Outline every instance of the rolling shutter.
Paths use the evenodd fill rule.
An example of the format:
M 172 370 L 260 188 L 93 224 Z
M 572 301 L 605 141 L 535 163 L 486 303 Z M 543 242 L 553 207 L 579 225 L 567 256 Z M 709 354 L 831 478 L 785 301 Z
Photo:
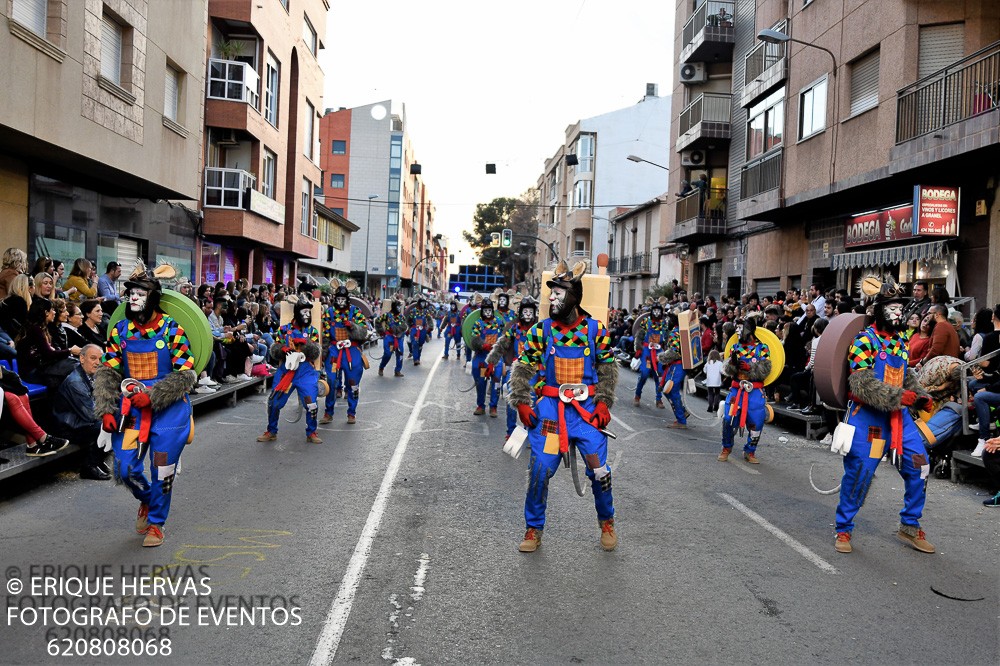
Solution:
M 28 28 L 33 32 L 42 37 L 46 37 L 46 28 L 47 0 L 14 0 L 13 7 L 12 17 L 15 21 Z
M 962 59 L 964 55 L 964 22 L 944 25 L 932 26 L 921 26 L 919 33 L 919 52 L 918 79 L 922 79 L 935 73 Z
M 179 77 L 178 72 L 173 68 L 168 65 L 166 68 L 165 81 L 165 92 L 164 111 L 163 115 L 173 121 L 177 122 Z
M 780 278 L 775 278 L 771 279 L 759 279 L 755 281 L 755 290 L 759 297 L 767 296 L 773 298 L 776 293 L 780 288 Z M 718 279 L 721 284 L 721 270 Z M 720 270 L 721 268 L 721 261 L 720 263 Z
M 879 66 L 880 60 L 880 51 L 876 51 L 855 61 L 851 68 L 851 101 L 850 116 L 855 115 L 878 105 Z
M 105 15 L 102 20 L 101 33 L 101 75 L 117 85 L 121 84 L 122 38 L 122 27 Z

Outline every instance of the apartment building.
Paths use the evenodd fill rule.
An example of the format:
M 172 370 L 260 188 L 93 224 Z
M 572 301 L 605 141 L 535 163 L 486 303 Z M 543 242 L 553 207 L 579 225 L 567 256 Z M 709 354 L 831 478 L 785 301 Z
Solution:
M 245 278 L 252 282 L 293 283 L 299 260 L 318 258 L 320 221 L 314 206 L 314 195 L 322 182 L 318 124 L 323 95 L 323 74 L 317 56 L 324 47 L 328 0 L 209 0 L 207 21 L 208 48 L 203 50 L 208 77 L 205 95 L 202 247 L 200 279 L 211 282 Z
M 610 213 L 608 274 L 612 276 L 610 307 L 631 309 L 641 304 L 647 292 L 656 286 L 662 275 L 665 282 L 682 274 L 682 264 L 673 252 L 661 254 L 659 250 L 665 231 L 673 221 L 673 210 L 669 195 L 663 195 L 631 208 L 617 208 Z
M 656 84 L 648 84 L 645 96 L 635 105 L 579 121 L 567 127 L 564 142 L 545 163 L 543 172 L 537 182 L 539 197 L 539 237 L 549 244 L 538 244 L 539 256 L 544 258 L 543 264 L 551 264 L 559 259 L 589 261 L 593 266 L 599 253 L 609 253 L 609 225 L 616 210 L 637 206 L 665 192 L 667 185 L 666 163 L 670 152 L 670 96 L 658 97 Z M 652 260 L 644 264 L 636 263 L 636 275 L 655 276 L 658 271 L 658 261 Z M 629 250 L 642 253 L 655 252 L 660 238 L 650 238 L 651 246 Z M 615 269 L 631 268 L 631 264 L 616 262 Z
M 353 108 L 327 109 L 320 122 L 321 162 L 325 176 L 321 191 L 326 206 L 360 226 L 351 249 L 351 273 L 370 293 L 382 296 L 400 291 L 411 292 L 447 289 L 447 240 L 433 231 L 436 212 L 407 131 L 405 105 L 387 100 Z
M 319 284 L 324 285 L 329 283 L 330 278 L 347 279 L 351 271 L 351 249 L 354 233 L 361 228 L 326 206 L 320 201 L 314 199 L 313 206 L 318 222 L 318 255 L 314 258 L 303 258 L 299 260 L 299 274 L 310 274 Z
M 71 265 L 80 256 L 96 261 L 100 272 L 112 260 L 128 265 L 138 256 L 148 262 L 171 261 L 185 277 L 195 272 L 203 122 L 207 0 L 167 3 L 144 0 L 6 0 L 0 4 L 5 30 L 0 30 L 0 50 L 4 55 L 0 83 L 7 92 L 0 108 L 0 231 L 5 245 L 26 249 L 30 260 L 47 255 Z
M 1000 152 L 1000 6 L 988 0 L 865 0 L 857 2 L 750 0 L 702 0 L 679 5 L 675 38 L 678 67 L 673 113 L 675 121 L 671 178 L 673 188 L 704 173 L 711 187 L 678 200 L 670 242 L 686 245 L 691 259 L 685 281 L 697 292 L 741 294 L 751 290 L 763 293 L 815 283 L 857 290 L 857 282 L 866 272 L 889 274 L 906 284 L 923 278 L 981 306 L 1000 299 L 1000 260 L 988 251 L 1000 224 L 996 193 Z

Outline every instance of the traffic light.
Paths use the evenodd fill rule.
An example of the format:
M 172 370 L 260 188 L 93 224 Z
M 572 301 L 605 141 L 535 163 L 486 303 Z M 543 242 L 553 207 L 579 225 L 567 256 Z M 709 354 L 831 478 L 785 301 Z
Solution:
M 497 248 L 501 246 L 501 234 L 498 232 L 491 232 L 491 240 L 490 247 Z
M 508 248 L 512 247 L 512 230 L 508 228 L 504 228 L 502 232 L 502 240 L 501 247 Z

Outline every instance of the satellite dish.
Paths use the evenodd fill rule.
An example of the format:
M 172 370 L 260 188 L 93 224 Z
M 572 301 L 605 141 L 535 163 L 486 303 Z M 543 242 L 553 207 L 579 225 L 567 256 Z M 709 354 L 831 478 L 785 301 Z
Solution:
M 373 119 L 377 120 L 381 120 L 385 118 L 388 112 L 385 106 L 381 104 L 377 104 L 372 107 L 370 112 Z

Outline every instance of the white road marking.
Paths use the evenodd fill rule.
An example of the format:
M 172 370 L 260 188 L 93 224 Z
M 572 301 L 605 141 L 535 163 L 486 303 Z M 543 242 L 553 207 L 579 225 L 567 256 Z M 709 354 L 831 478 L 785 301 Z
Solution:
M 754 475 L 760 475 L 761 473 L 757 470 L 749 466 L 749 464 L 743 464 L 736 462 L 738 461 L 731 456 L 728 460 L 729 463 L 732 464 L 742 471 L 749 474 Z
M 424 593 L 425 589 L 424 584 L 429 566 L 430 560 L 430 556 L 426 553 L 422 553 L 419 561 L 419 565 L 414 577 L 414 583 L 411 587 L 411 599 L 415 602 L 420 601 Z
M 615 454 L 614 461 L 612 465 L 610 465 L 612 473 L 617 469 L 622 455 L 622 451 L 620 448 Z
M 735 508 L 790 547 L 824 572 L 831 574 L 840 574 L 836 568 L 792 537 L 778 528 L 731 496 L 725 493 L 718 493 L 722 498 Z
M 624 429 L 629 432 L 635 432 L 635 429 L 633 428 L 617 417 L 611 414 L 612 421 L 618 424 Z
M 410 439 L 418 423 L 418 418 L 436 371 L 442 359 L 438 357 L 426 378 L 412 411 L 390 460 L 377 495 L 343 577 L 340 587 L 328 613 L 310 661 L 311 666 L 333 663 L 365 567 L 386 508 L 393 484 Z
M 652 450 L 647 450 L 642 453 L 659 453 L 671 455 L 690 455 L 717 456 L 717 453 L 707 452 L 697 452 L 671 451 L 667 451 L 651 449 Z

